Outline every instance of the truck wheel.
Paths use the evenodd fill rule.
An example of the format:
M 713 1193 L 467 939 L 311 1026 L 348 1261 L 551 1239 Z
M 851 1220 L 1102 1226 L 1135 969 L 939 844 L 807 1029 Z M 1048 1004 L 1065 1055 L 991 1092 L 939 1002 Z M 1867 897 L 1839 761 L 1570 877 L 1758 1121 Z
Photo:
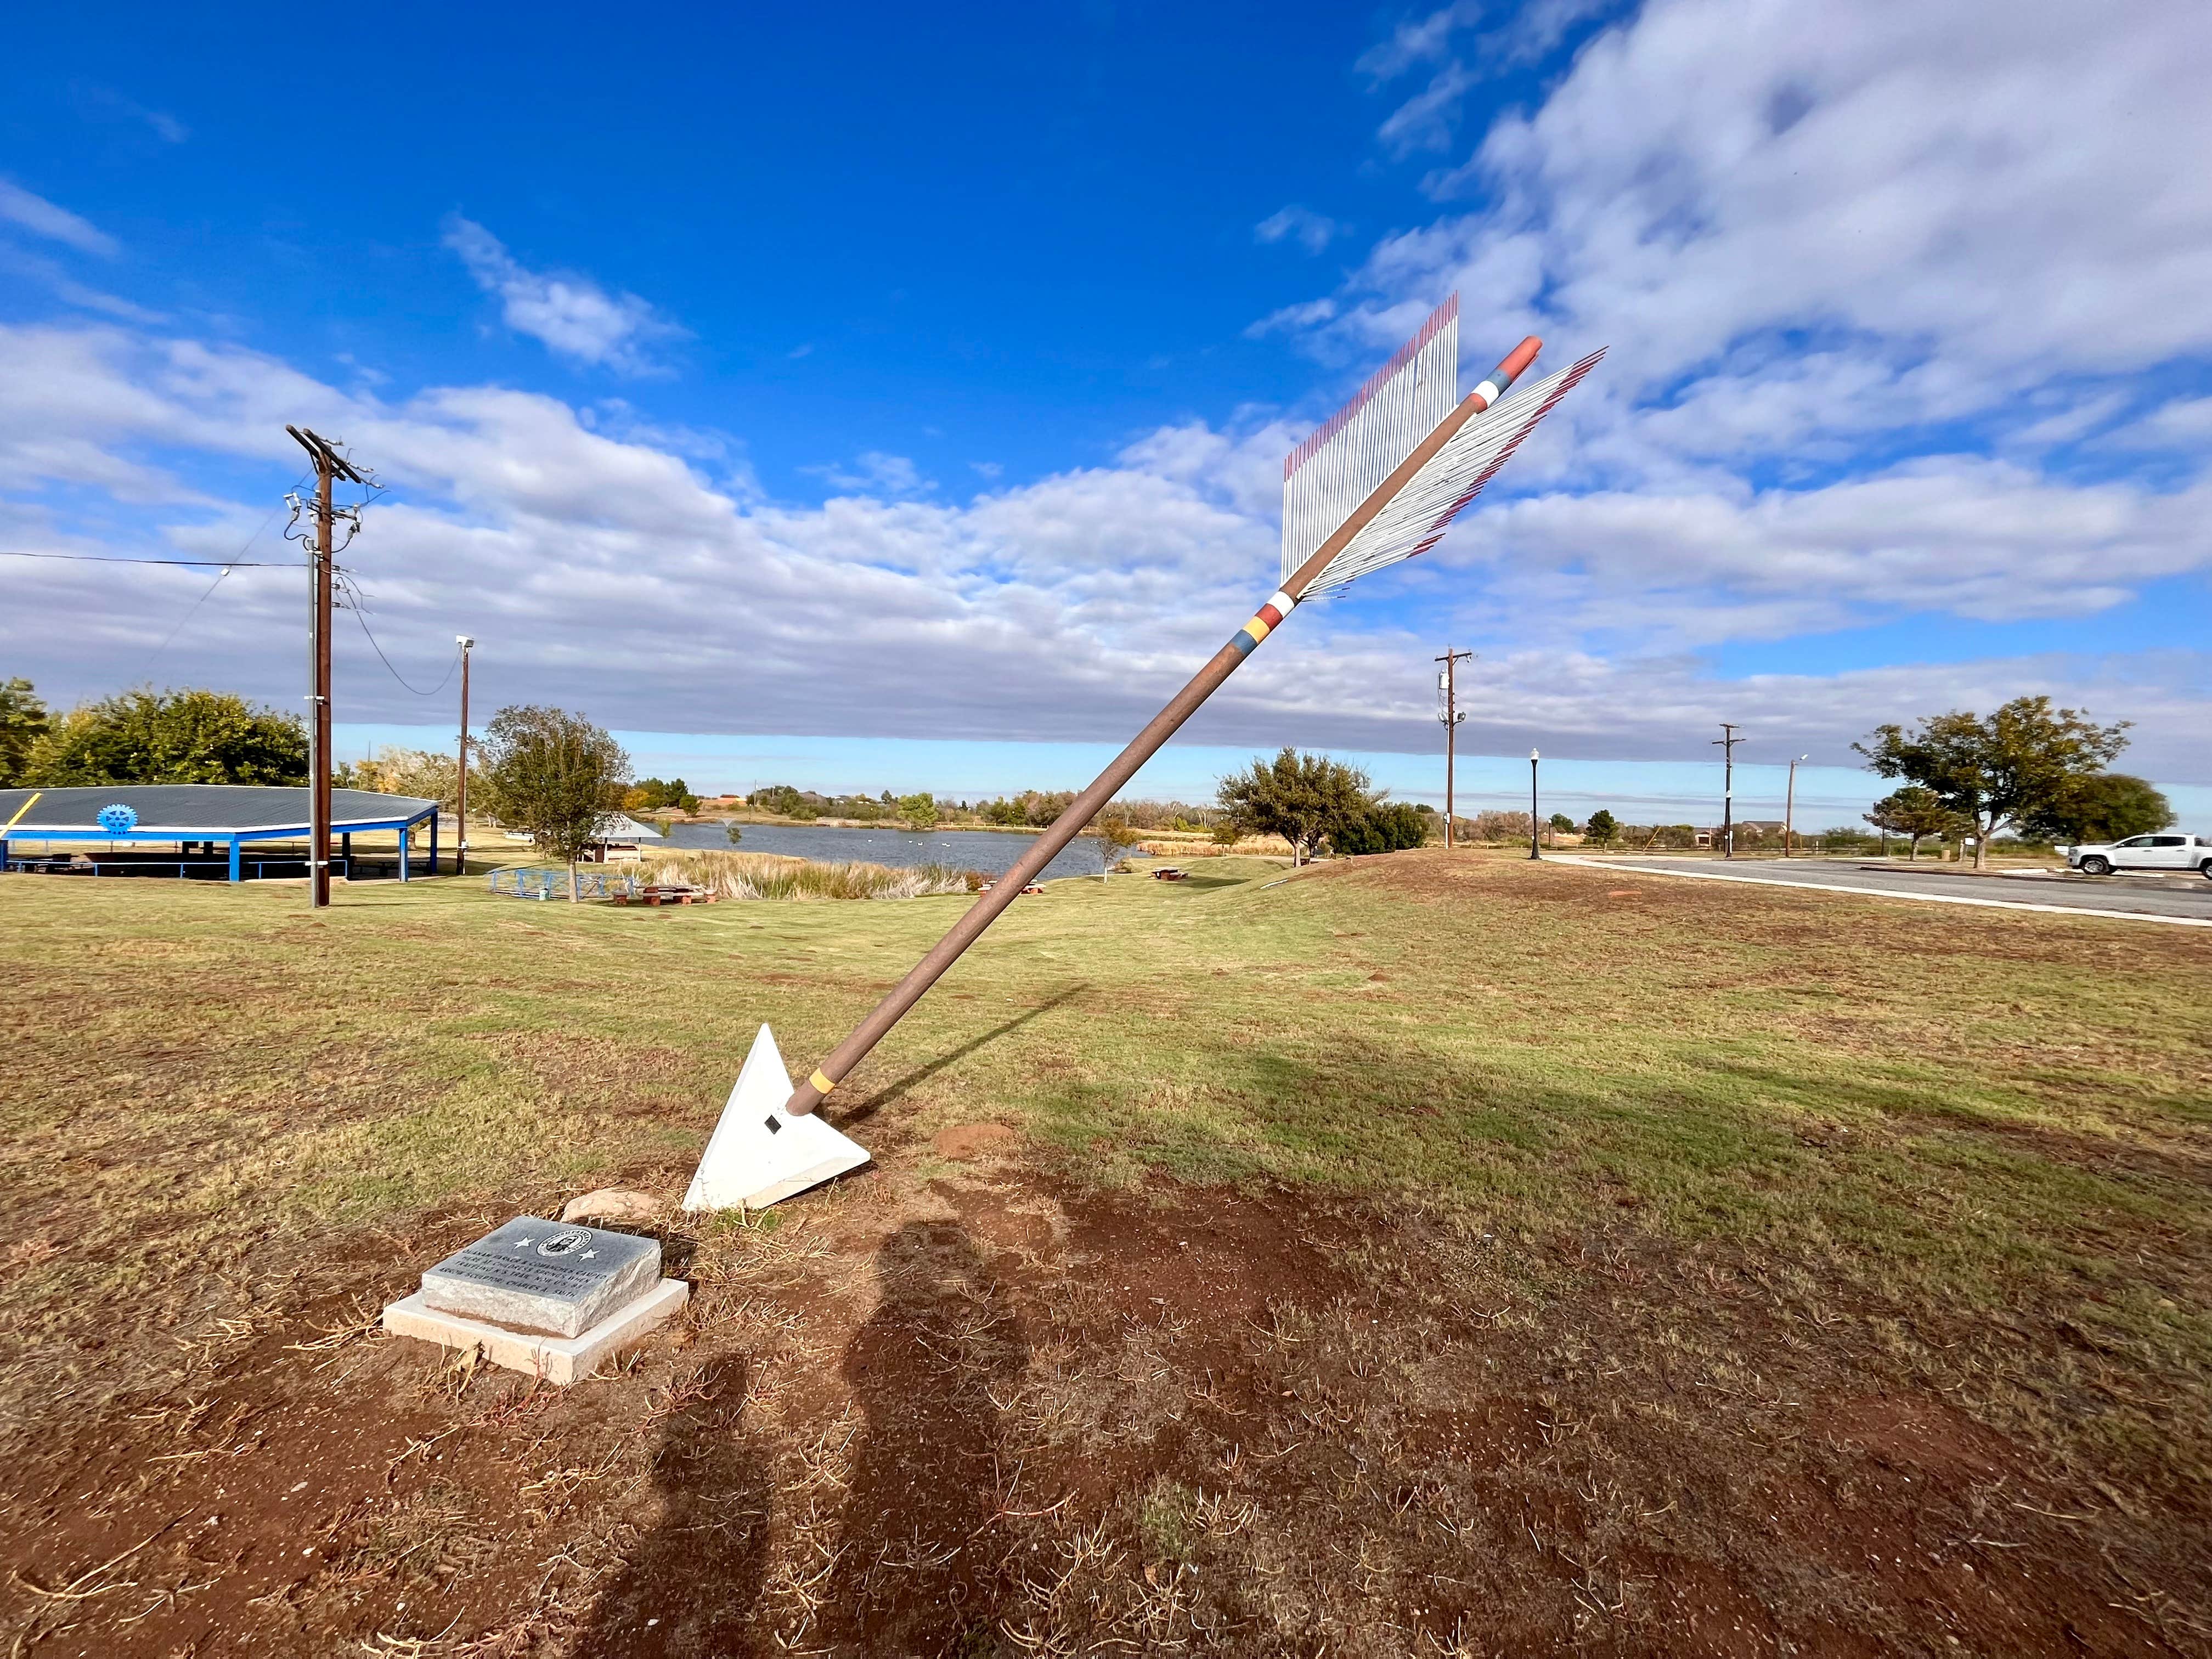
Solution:
M 2108 860 L 2097 856 L 2091 856 L 2082 859 L 2080 867 L 2083 873 L 2094 877 L 2100 877 L 2111 873 L 2112 866 Z
M 2208 859 L 2200 865 L 2200 872 L 2209 880 L 2212 880 L 2212 859 Z

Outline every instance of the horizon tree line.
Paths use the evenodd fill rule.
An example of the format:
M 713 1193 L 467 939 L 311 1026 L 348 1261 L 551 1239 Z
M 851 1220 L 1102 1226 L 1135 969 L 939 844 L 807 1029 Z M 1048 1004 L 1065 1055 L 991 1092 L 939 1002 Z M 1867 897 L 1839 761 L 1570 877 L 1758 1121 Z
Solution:
M 2014 698 L 1985 718 L 1964 710 L 1878 726 L 1854 747 L 1876 775 L 1902 782 L 1863 816 L 1878 832 L 1903 837 L 1913 859 L 1925 839 L 1974 842 L 1978 867 L 2002 833 L 2053 842 L 2118 840 L 2167 828 L 2175 819 L 2169 800 L 2145 779 L 2106 769 L 2127 744 L 2128 721 L 2102 724 L 2038 694 Z M 53 714 L 26 678 L 0 681 L 0 787 L 164 782 L 301 785 L 308 780 L 307 734 L 299 717 L 210 689 L 130 690 Z M 1092 828 L 1137 833 L 1165 830 L 1280 834 L 1299 860 L 1325 844 L 1342 852 L 1389 851 L 1423 844 L 1440 826 L 1433 808 L 1389 801 L 1359 768 L 1288 747 L 1221 780 L 1214 803 L 1115 801 Z M 775 783 L 751 791 L 751 805 L 803 822 L 830 816 L 928 830 L 955 815 L 1002 827 L 1044 827 L 1065 809 L 1073 792 L 1030 790 L 979 801 L 939 801 L 929 792 L 836 796 Z M 681 778 L 631 780 L 628 757 L 602 729 L 568 712 L 519 705 L 498 711 L 486 729 L 605 747 L 595 773 L 607 786 L 599 811 L 696 811 L 702 801 Z M 453 804 L 459 791 L 455 756 L 398 748 L 333 769 L 333 783 Z M 1533 826 L 1527 812 L 1498 811 L 1463 820 L 1475 840 L 1526 840 Z M 469 780 L 489 812 L 505 820 L 502 793 L 490 744 Z M 1627 833 L 1611 811 L 1600 808 L 1580 829 L 1587 842 L 1606 847 Z M 1547 827 L 1571 833 L 1573 821 L 1555 812 Z

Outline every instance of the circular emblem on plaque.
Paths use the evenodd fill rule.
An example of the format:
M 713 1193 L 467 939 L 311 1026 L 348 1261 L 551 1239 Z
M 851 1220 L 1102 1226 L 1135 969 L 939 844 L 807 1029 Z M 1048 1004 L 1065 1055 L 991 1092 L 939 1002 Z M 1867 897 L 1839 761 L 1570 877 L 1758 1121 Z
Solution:
M 538 1254 L 549 1257 L 562 1257 L 574 1253 L 588 1243 L 591 1236 L 587 1231 L 572 1229 L 556 1233 L 538 1246 Z
M 112 835 L 121 836 L 135 828 L 139 818 L 134 809 L 126 805 L 117 803 L 103 807 L 97 815 L 98 823 Z

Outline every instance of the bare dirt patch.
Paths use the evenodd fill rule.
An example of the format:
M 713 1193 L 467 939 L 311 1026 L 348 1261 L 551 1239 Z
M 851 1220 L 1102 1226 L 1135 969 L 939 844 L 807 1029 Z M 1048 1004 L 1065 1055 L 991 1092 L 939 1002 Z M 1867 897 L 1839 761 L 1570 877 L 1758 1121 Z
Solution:
M 965 1123 L 954 1125 L 938 1132 L 931 1143 L 940 1156 L 957 1161 L 968 1161 L 1004 1152 L 1017 1143 L 1018 1134 L 1010 1126 L 996 1123 Z
M 18 1548 L 0 1607 L 19 1652 L 578 1655 L 1218 1653 L 2206 1652 L 2207 1533 L 2202 1505 L 2151 1500 L 2125 1460 L 2067 1471 L 1926 1382 L 1897 1355 L 1899 1310 L 1814 1323 L 1746 1264 L 1628 1236 L 1534 1249 L 1416 1215 L 1271 1192 L 1147 1186 L 1102 1194 L 1003 1161 L 928 1182 L 878 1170 L 770 1213 L 769 1226 L 670 1237 L 697 1287 L 690 1315 L 601 1382 L 556 1391 L 371 1331 L 374 1304 L 483 1221 L 459 1214 L 332 1251 L 256 1332 L 112 1407 L 75 1436 L 15 1449 L 5 1512 Z

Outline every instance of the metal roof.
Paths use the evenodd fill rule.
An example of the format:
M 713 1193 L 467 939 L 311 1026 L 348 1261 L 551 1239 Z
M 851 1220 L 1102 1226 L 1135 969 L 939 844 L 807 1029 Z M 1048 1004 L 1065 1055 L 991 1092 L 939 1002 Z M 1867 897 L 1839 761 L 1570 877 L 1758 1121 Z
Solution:
M 100 811 L 113 804 L 130 807 L 138 817 L 131 836 L 190 839 L 288 831 L 305 834 L 311 811 L 307 787 L 163 784 L 0 789 L 0 825 L 5 825 L 33 794 L 40 797 L 9 833 L 19 837 L 108 836 L 97 820 Z M 335 787 L 331 792 L 333 830 L 411 823 L 429 814 L 438 804 L 429 799 Z
M 599 842 L 652 841 L 664 839 L 664 832 L 656 827 L 642 823 L 623 813 L 613 812 L 601 815 L 594 824 L 592 839 Z

